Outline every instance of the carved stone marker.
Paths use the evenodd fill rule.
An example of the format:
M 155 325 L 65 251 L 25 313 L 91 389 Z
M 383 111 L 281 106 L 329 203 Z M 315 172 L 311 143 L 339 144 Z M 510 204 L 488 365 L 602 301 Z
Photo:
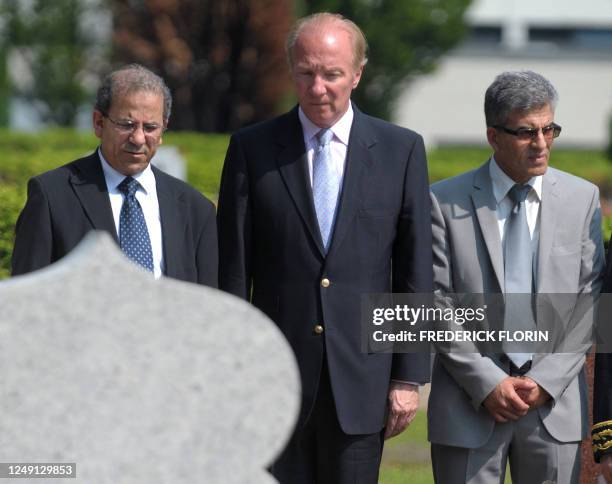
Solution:
M 186 161 L 176 146 L 160 146 L 157 150 L 152 162 L 156 167 L 173 176 L 184 181 L 186 180 L 187 170 L 186 165 Z
M 73 253 L 48 269 L 0 282 L 0 463 L 76 463 L 76 479 L 19 479 L 19 483 L 115 484 L 198 483 L 272 483 L 276 481 L 264 470 L 284 448 L 295 423 L 299 407 L 299 374 L 292 352 L 276 326 L 248 303 L 216 290 L 164 278 L 156 281 L 129 262 L 106 234 L 90 234 Z

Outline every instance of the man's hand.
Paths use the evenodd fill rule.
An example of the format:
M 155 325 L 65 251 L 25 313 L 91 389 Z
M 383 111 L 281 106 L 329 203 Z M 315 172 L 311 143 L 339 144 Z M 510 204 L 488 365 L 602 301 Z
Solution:
M 485 407 L 497 422 L 506 422 L 509 420 L 516 420 L 524 415 L 529 411 L 530 407 L 518 394 L 523 393 L 529 394 L 537 385 L 533 380 L 513 377 L 507 377 L 500 382 L 486 398 L 483 403 Z
M 419 401 L 419 389 L 418 385 L 392 381 L 390 387 L 388 399 L 389 405 L 389 411 L 384 438 L 387 439 L 395 436 L 401 433 L 410 423 L 415 417 Z
M 542 387 L 529 377 L 520 377 L 521 380 L 529 381 L 535 385 L 531 390 L 527 391 L 522 388 L 516 388 L 517 393 L 524 402 L 529 405 L 530 408 L 534 409 L 539 407 L 552 398 Z
M 612 454 L 607 454 L 602 456 L 600 462 L 601 462 L 600 469 L 605 479 L 607 484 L 612 484 Z

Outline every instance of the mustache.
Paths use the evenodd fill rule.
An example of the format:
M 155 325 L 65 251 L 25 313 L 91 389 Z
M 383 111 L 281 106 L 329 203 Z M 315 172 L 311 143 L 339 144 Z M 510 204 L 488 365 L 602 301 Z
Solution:
M 146 147 L 139 145 L 132 144 L 131 142 L 128 142 L 123 145 L 123 149 L 130 152 L 135 153 L 142 153 L 142 154 L 146 153 Z

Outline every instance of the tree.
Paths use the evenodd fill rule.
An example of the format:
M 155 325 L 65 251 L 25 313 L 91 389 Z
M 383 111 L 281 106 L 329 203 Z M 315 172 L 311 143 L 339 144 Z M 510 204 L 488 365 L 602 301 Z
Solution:
M 12 85 L 15 94 L 32 102 L 39 112 L 43 121 L 68 126 L 72 125 L 80 107 L 88 98 L 89 91 L 84 87 L 84 80 L 90 71 L 97 72 L 95 61 L 99 58 L 92 54 L 97 41 L 83 25 L 82 21 L 85 13 L 91 13 L 99 6 L 96 0 L 55 0 L 51 2 L 44 0 L 33 0 L 29 2 L 20 2 L 13 0 L 5 0 L 3 4 L 5 22 L 5 48 L 10 49 L 23 62 L 25 75 Z
M 9 116 L 9 106 L 10 88 L 8 79 L 7 64 L 6 48 L 0 45 L 0 127 L 4 127 L 8 126 Z
M 286 34 L 293 20 L 291 0 L 144 0 L 138 1 L 112 0 L 114 23 L 114 60 L 122 63 L 131 62 L 141 63 L 162 75 L 173 92 L 174 104 L 171 125 L 172 129 L 185 129 L 201 131 L 230 131 L 247 124 L 269 118 L 279 112 L 282 100 L 290 86 L 283 45 Z
M 9 116 L 10 85 L 8 75 L 8 60 L 7 56 L 8 44 L 8 9 L 3 0 L 0 0 L 0 127 L 8 127 Z
M 463 16 L 471 0 L 303 0 L 303 7 L 307 13 L 326 11 L 340 13 L 355 22 L 365 33 L 369 46 L 368 62 L 358 89 L 354 93 L 353 98 L 359 107 L 368 113 L 382 118 L 389 119 L 394 102 L 412 77 L 432 71 L 440 57 L 460 41 L 466 30 L 463 20 Z

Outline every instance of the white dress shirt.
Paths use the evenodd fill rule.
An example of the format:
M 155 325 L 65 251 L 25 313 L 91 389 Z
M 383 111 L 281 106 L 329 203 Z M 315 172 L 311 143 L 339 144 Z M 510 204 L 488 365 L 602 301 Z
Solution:
M 332 165 L 337 174 L 340 181 L 340 192 L 342 189 L 342 185 L 349 139 L 354 115 L 352 107 L 349 102 L 349 107 L 346 113 L 330 128 L 334 135 L 330 143 L 330 147 L 332 158 Z M 303 136 L 307 154 L 310 182 L 312 188 L 313 178 L 313 161 L 315 149 L 319 146 L 315 135 L 322 129 L 309 120 L 300 107 L 298 111 L 299 119 L 302 126 Z
M 152 249 L 154 276 L 157 280 L 163 274 L 163 256 L 162 233 L 158 199 L 157 196 L 155 176 L 149 163 L 144 171 L 132 176 L 140 185 L 135 195 L 142 209 L 149 234 Z M 116 187 L 127 177 L 114 169 L 105 159 L 100 148 L 98 149 L 113 214 L 117 234 L 119 238 L 120 215 L 124 196 Z
M 493 192 L 497 204 L 496 212 L 500 237 L 502 241 L 502 247 L 505 236 L 505 229 L 506 221 L 510 214 L 513 207 L 513 203 L 508 194 L 515 182 L 503 171 L 492 156 L 490 166 L 490 175 L 492 180 Z M 533 187 L 528 194 L 525 203 L 527 221 L 531 238 L 531 245 L 534 256 L 534 269 L 537 268 L 540 227 L 540 219 L 539 215 L 542 196 L 542 176 L 537 176 L 530 179 L 527 183 Z M 536 282 L 535 278 L 538 271 L 534 270 L 534 286 Z

